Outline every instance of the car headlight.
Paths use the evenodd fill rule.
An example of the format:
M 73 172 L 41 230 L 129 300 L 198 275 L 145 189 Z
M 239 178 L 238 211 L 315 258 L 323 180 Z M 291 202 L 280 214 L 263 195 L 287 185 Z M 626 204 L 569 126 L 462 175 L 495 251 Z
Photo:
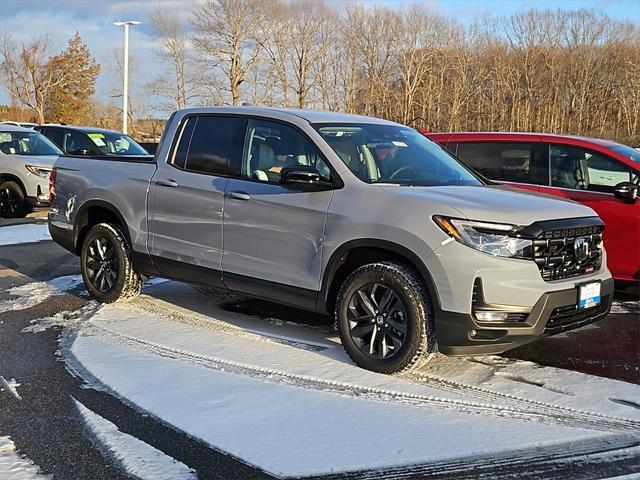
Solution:
M 514 225 L 467 220 L 437 216 L 433 216 L 434 222 L 447 234 L 459 242 L 485 253 L 496 256 L 532 259 L 532 239 L 518 238 L 517 233 L 519 227 Z
M 51 168 L 47 168 L 30 165 L 25 165 L 26 169 L 31 173 L 45 179 L 49 178 L 49 176 L 51 172 Z

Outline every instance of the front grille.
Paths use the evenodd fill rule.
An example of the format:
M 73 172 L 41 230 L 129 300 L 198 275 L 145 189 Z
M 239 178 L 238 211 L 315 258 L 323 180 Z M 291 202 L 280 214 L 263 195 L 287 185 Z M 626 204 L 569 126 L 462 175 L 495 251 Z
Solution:
M 577 305 L 572 305 L 555 308 L 552 312 L 549 320 L 544 330 L 544 335 L 549 335 L 563 332 L 584 326 L 597 320 L 607 313 L 609 302 L 608 295 L 602 298 L 600 305 L 583 310 L 578 310 Z
M 604 225 L 588 225 L 569 228 L 561 228 L 542 230 L 533 241 L 533 256 L 544 280 L 549 281 L 570 278 L 592 273 L 600 268 L 602 253 L 601 244 Z

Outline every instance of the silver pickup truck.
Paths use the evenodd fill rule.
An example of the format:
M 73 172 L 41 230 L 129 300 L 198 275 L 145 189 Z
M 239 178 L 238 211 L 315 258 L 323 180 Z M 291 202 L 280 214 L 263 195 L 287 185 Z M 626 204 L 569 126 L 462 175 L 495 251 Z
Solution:
M 79 256 L 87 291 L 104 303 L 136 297 L 146 276 L 161 276 L 333 315 L 346 352 L 359 366 L 391 374 L 420 364 L 433 351 L 456 355 L 498 353 L 548 335 L 575 328 L 606 316 L 612 302 L 613 286 L 602 244 L 603 223 L 589 207 L 489 183 L 412 128 L 379 119 L 334 113 L 248 107 L 214 107 L 182 110 L 172 114 L 155 158 L 138 157 L 120 158 L 61 157 L 54 166 L 49 229 L 54 240 Z

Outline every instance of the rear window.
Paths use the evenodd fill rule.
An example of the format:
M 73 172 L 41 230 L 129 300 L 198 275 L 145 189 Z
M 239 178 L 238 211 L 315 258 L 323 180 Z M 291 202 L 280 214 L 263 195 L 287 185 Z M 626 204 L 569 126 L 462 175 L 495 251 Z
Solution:
M 182 129 L 174 155 L 173 162 L 175 166 L 193 172 L 224 176 L 240 176 L 241 170 L 245 135 L 247 124 L 247 118 L 224 116 L 194 116 L 187 119 Z

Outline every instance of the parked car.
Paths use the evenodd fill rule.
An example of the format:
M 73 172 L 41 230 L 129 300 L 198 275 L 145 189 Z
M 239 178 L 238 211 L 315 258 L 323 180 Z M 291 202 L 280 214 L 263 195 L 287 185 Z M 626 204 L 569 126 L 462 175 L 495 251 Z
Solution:
M 48 138 L 62 150 L 66 155 L 148 155 L 148 152 L 130 137 L 122 133 L 110 130 L 87 127 L 81 127 L 65 125 L 54 125 L 48 124 L 35 127 L 35 130 L 40 132 Z
M 129 299 L 139 294 L 144 278 L 156 275 L 335 315 L 342 344 L 352 359 L 363 368 L 389 373 L 409 368 L 434 350 L 453 355 L 498 353 L 533 340 L 595 321 L 608 313 L 612 299 L 613 284 L 601 243 L 602 222 L 591 208 L 572 202 L 535 195 L 499 185 L 489 185 L 435 143 L 406 126 L 374 118 L 335 113 L 248 107 L 218 107 L 181 110 L 172 115 L 155 158 L 144 161 L 117 156 L 107 161 L 92 158 L 60 157 L 54 169 L 48 227 L 54 240 L 79 256 L 86 289 L 102 303 Z
M 541 134 L 509 133 L 427 133 L 428 137 L 442 145 L 466 164 L 490 179 L 510 184 L 516 187 L 570 199 L 588 205 L 601 217 L 605 224 L 604 242 L 608 255 L 608 265 L 615 279 L 623 286 L 627 284 L 637 285 L 640 281 L 640 202 L 636 201 L 639 195 L 640 167 L 640 152 L 630 147 L 610 141 L 590 138 Z
M 62 152 L 51 142 L 41 134 L 32 130 L 7 124 L 0 124 L 0 217 L 5 218 L 23 217 L 32 207 L 44 207 L 48 205 L 49 193 L 49 176 L 54 162 Z

